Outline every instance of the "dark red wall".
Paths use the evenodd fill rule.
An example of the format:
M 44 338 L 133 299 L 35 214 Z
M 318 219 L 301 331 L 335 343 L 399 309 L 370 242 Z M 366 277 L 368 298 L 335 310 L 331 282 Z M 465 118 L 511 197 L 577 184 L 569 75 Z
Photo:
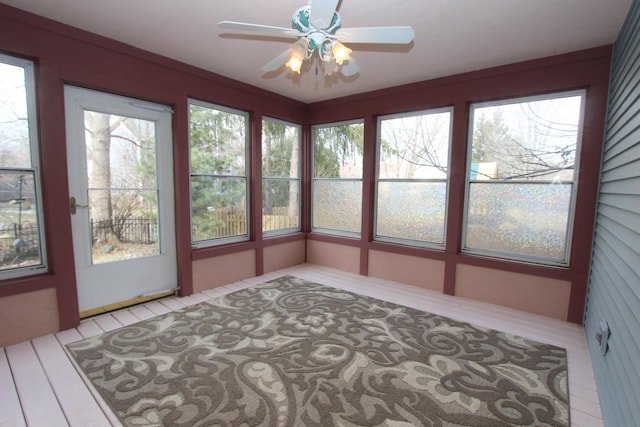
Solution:
M 45 288 L 56 288 L 61 329 L 77 325 L 78 315 L 68 195 L 63 87 L 67 83 L 171 105 L 175 112 L 173 117 L 176 209 L 176 229 L 180 286 L 184 295 L 193 292 L 191 261 L 256 248 L 257 273 L 262 274 L 262 247 L 304 238 L 319 239 L 361 247 L 361 272 L 366 273 L 368 248 L 446 260 L 445 290 L 452 294 L 456 263 L 466 263 L 572 281 L 571 306 L 568 320 L 581 324 L 587 284 L 609 73 L 610 46 L 424 82 L 315 104 L 307 105 L 110 40 L 5 6 L 0 4 L 0 51 L 34 60 L 36 64 L 37 95 L 42 162 L 43 191 L 50 272 L 46 275 L 0 282 L 0 297 Z M 459 254 L 463 202 L 468 110 L 471 102 L 543 93 L 579 88 L 588 90 L 575 228 L 570 268 L 561 269 L 486 259 Z M 188 140 L 188 101 L 190 97 L 247 111 L 251 113 L 251 159 L 253 188 L 260 188 L 260 149 L 261 119 L 263 115 L 303 124 L 303 233 L 264 241 L 259 234 L 261 192 L 251 192 L 253 241 L 220 247 L 192 250 L 190 243 Z M 445 251 L 409 248 L 372 242 L 372 217 L 375 133 L 376 115 L 452 105 L 454 109 L 453 147 L 450 186 L 452 196 L 450 200 Z M 355 240 L 309 234 L 310 192 L 310 124 L 349 120 L 354 118 L 365 119 L 365 160 L 362 240 Z

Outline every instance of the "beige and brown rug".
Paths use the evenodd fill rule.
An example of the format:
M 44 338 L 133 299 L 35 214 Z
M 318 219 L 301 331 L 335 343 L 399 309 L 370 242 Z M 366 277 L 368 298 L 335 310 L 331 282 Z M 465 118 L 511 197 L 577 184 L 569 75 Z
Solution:
M 125 426 L 459 426 L 569 426 L 567 362 L 565 349 L 540 343 L 288 276 L 69 345 L 68 349 L 92 384 Z

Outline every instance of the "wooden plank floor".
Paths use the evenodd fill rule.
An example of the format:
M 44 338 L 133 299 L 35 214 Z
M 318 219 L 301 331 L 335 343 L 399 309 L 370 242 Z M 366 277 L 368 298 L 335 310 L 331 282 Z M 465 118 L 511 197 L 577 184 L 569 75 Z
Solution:
M 380 279 L 355 275 L 324 267 L 304 264 L 210 290 L 184 298 L 171 297 L 85 320 L 76 328 L 38 338 L 0 349 L 0 427 L 39 426 L 53 427 L 58 426 L 117 426 L 121 425 L 97 395 L 87 387 L 63 348 L 65 344 L 232 292 L 287 274 L 445 316 L 566 348 L 569 362 L 569 383 L 572 425 L 579 427 L 602 426 L 600 407 L 594 380 L 591 362 L 583 328 L 577 325 L 488 304 L 462 299 Z

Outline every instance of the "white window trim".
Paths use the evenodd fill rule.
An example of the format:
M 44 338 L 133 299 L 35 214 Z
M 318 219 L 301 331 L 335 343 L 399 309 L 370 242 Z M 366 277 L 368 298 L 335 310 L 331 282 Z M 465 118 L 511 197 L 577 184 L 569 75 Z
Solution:
M 447 227 L 448 219 L 448 204 L 450 192 L 450 179 L 452 140 L 454 113 L 454 106 L 423 110 L 387 115 L 378 117 L 376 131 L 376 160 L 375 183 L 374 206 L 373 239 L 378 242 L 396 244 L 415 247 L 432 249 L 444 251 L 446 244 Z M 380 179 L 380 146 L 382 137 L 381 126 L 383 121 L 398 118 L 445 113 L 446 112 L 450 113 L 447 173 L 446 179 Z M 443 243 L 425 241 L 379 235 L 377 231 L 378 223 L 378 190 L 380 182 L 443 182 L 446 184 L 445 195 L 445 212 L 443 230 Z
M 298 210 L 297 214 L 298 218 L 298 227 L 293 227 L 268 231 L 263 231 L 263 237 L 266 238 L 287 235 L 297 233 L 301 231 L 301 204 L 302 200 L 301 196 L 302 190 L 302 183 L 301 179 L 302 173 L 302 126 L 298 124 L 292 123 L 277 119 L 265 116 L 262 120 L 280 124 L 286 126 L 293 127 L 298 129 L 298 141 L 297 139 L 299 157 L 298 162 L 298 177 L 266 177 L 262 176 L 261 184 L 264 184 L 264 180 L 283 181 L 293 181 L 298 182 Z
M 32 61 L 27 60 L 7 55 L 0 53 L 0 62 L 10 65 L 24 68 L 27 108 L 27 116 L 30 148 L 31 168 L 3 168 L 18 170 L 33 171 L 34 177 L 35 192 L 39 235 L 39 247 L 41 264 L 32 266 L 19 267 L 2 271 L 0 271 L 0 280 L 17 278 L 22 277 L 45 273 L 49 270 L 48 265 L 43 203 L 42 202 L 42 180 L 40 174 L 40 164 L 37 110 L 35 87 L 35 67 Z
M 469 109 L 469 120 L 467 144 L 467 159 L 465 175 L 465 194 L 462 230 L 461 253 L 489 257 L 509 261 L 530 263 L 558 267 L 568 267 L 570 260 L 576 209 L 576 202 L 579 179 L 579 175 L 584 127 L 584 119 L 586 99 L 586 89 L 561 91 L 542 95 L 517 97 L 504 99 L 496 101 L 471 103 Z M 544 100 L 572 97 L 581 96 L 581 102 L 576 140 L 576 150 L 573 174 L 571 196 L 567 222 L 564 259 L 519 254 L 514 252 L 490 250 L 486 249 L 470 248 L 466 246 L 469 204 L 470 185 L 471 181 L 470 177 L 473 131 L 473 126 L 476 108 L 507 105 Z M 496 180 L 496 184 L 505 183 Z M 531 184 L 532 182 L 524 181 Z
M 246 233 L 241 235 L 234 236 L 210 238 L 204 240 L 194 241 L 192 231 L 190 235 L 192 248 L 197 249 L 247 241 L 250 239 L 250 224 L 251 220 L 250 201 L 250 172 L 250 120 L 249 113 L 244 111 L 230 108 L 207 102 L 193 99 L 188 99 L 188 123 L 191 124 L 191 105 L 207 108 L 245 117 L 245 175 L 229 175 L 209 174 L 193 173 L 191 165 L 191 133 L 189 133 L 189 190 L 190 212 L 190 224 L 193 224 L 193 211 L 191 207 L 191 179 L 195 176 L 205 176 L 214 178 L 245 179 L 245 189 L 246 199 L 245 203 L 246 215 Z
M 361 202 L 362 204 L 363 188 L 363 178 L 315 178 L 315 130 L 319 129 L 350 125 L 355 124 L 361 124 L 364 126 L 364 119 L 358 119 L 356 120 L 352 120 L 311 126 L 311 141 L 312 153 L 311 164 L 312 168 L 311 173 L 311 206 L 310 219 L 311 231 L 316 233 L 351 238 L 360 238 L 362 234 L 361 230 L 357 232 L 320 227 L 314 227 L 314 192 L 315 182 L 323 181 L 360 182 L 361 186 Z M 362 208 L 359 216 L 361 216 L 360 221 L 362 228 Z

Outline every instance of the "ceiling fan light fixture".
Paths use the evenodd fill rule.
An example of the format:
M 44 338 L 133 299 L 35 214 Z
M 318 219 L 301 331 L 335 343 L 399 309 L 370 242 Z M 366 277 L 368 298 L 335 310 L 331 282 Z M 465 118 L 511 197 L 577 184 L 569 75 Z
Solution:
M 349 61 L 352 50 L 336 40 L 332 48 L 333 56 L 335 61 L 338 65 L 342 65 L 344 61 Z
M 324 74 L 327 77 L 331 76 L 333 73 L 338 71 L 340 67 L 336 62 L 335 58 L 331 57 L 328 61 L 324 62 L 323 66 Z
M 292 56 L 289 60 L 285 65 L 289 68 L 294 72 L 298 74 L 300 74 L 303 61 L 303 60 L 300 59 Z
M 289 68 L 294 72 L 300 74 L 301 68 L 304 60 L 306 59 L 308 50 L 309 42 L 304 38 L 302 38 L 295 43 L 294 43 L 291 49 L 291 55 L 288 61 L 285 65 Z

